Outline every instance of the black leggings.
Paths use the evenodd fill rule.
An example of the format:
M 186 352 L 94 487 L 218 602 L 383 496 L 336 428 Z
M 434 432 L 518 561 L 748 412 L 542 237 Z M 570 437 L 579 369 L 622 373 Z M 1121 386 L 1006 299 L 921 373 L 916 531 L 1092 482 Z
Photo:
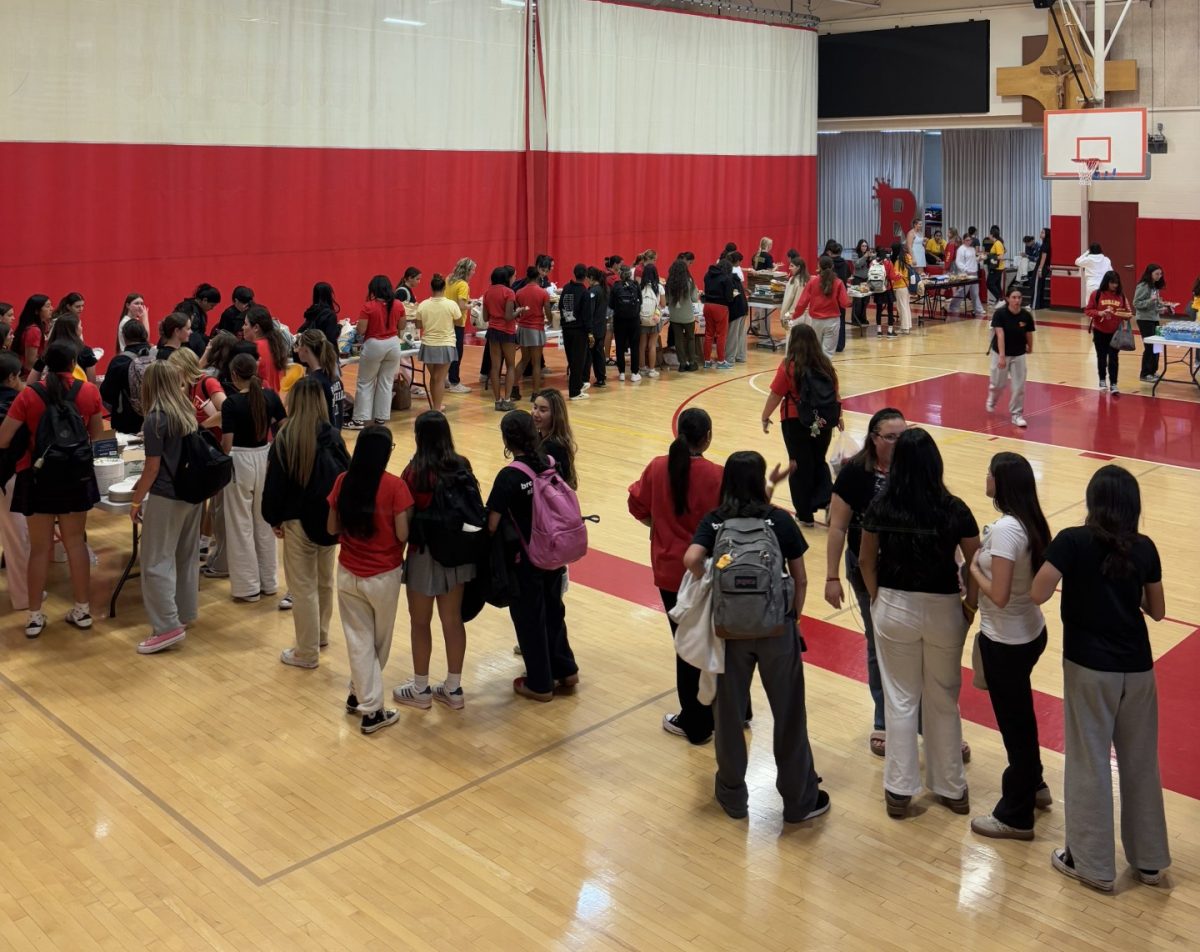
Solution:
M 1096 354 L 1098 375 L 1099 380 L 1103 382 L 1107 378 L 1111 384 L 1118 384 L 1118 362 L 1119 352 L 1111 347 L 1113 333 L 1105 333 L 1093 328 L 1093 342 Z
M 640 319 L 636 318 L 631 320 L 614 318 L 613 328 L 616 350 L 616 364 L 619 373 L 626 373 L 625 351 L 630 350 L 630 373 L 636 376 L 639 372 Z
M 882 316 L 885 305 L 888 313 L 888 326 L 892 327 L 895 321 L 894 302 L 894 294 L 889 290 L 887 291 L 874 294 L 874 300 L 876 308 L 876 319 L 877 325 L 882 326 Z
M 1154 345 L 1145 343 L 1145 339 L 1157 335 L 1159 330 L 1159 325 L 1157 321 L 1137 320 L 1138 330 L 1143 339 L 1143 351 L 1141 361 L 1140 376 L 1157 376 L 1159 359 L 1157 354 L 1154 350 Z
M 810 523 L 814 521 L 814 510 L 827 508 L 830 504 L 832 491 L 832 479 L 825 455 L 832 439 L 833 425 L 825 426 L 816 437 L 812 436 L 810 425 L 792 417 L 781 422 L 782 433 L 789 459 L 796 461 L 796 469 L 789 477 L 789 485 L 796 516 L 800 522 Z

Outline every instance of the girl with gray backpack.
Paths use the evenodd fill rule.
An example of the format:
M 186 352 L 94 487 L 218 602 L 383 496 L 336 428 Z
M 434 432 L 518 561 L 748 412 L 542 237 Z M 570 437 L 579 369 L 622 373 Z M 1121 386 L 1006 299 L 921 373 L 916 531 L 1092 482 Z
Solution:
M 793 517 L 769 502 L 775 485 L 787 478 L 790 467 L 775 466 L 768 484 L 765 459 L 757 452 L 743 451 L 732 454 L 725 463 L 718 508 L 703 517 L 684 557 L 684 567 L 699 579 L 707 571 L 712 572 L 712 620 L 716 636 L 725 640 L 724 672 L 718 676 L 715 700 L 716 799 L 728 816 L 739 820 L 748 814 L 747 755 L 743 729 L 750 682 L 757 666 L 773 714 L 777 785 L 784 801 L 784 822 L 803 822 L 829 811 L 829 795 L 820 789 L 807 730 L 801 638 L 797 626 L 807 587 L 803 556 L 808 547 Z

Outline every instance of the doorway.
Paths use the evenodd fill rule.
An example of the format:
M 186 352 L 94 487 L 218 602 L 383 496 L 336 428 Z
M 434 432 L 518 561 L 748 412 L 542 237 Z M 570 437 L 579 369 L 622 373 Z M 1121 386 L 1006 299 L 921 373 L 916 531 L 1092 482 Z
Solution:
M 1136 267 L 1136 231 L 1139 205 L 1135 202 L 1101 202 L 1089 201 L 1088 206 L 1088 243 L 1099 243 L 1119 276 L 1126 295 L 1132 299 L 1133 288 L 1139 276 Z

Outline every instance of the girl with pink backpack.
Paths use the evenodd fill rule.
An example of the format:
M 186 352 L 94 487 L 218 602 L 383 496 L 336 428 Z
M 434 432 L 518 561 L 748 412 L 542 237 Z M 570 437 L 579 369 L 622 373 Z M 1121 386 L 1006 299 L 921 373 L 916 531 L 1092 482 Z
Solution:
M 562 593 L 565 565 L 579 558 L 586 550 L 586 533 L 574 494 L 563 478 L 559 465 L 544 453 L 531 415 L 522 409 L 506 412 L 500 426 L 506 455 L 514 462 L 497 472 L 487 503 L 489 533 L 504 532 L 512 541 L 506 548 L 506 556 L 513 561 L 520 594 L 509 607 L 521 653 L 526 663 L 526 674 L 513 680 L 513 691 L 520 696 L 546 703 L 553 699 L 555 690 L 571 689 L 578 683 L 578 668 L 567 637 Z

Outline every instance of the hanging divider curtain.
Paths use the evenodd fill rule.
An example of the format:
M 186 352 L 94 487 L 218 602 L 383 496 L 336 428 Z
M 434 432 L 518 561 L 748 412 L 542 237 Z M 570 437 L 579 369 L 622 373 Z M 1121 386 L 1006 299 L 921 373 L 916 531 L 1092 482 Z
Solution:
M 347 313 L 355 314 L 371 274 L 399 277 L 406 265 L 446 273 L 460 256 L 475 258 L 483 275 L 502 262 L 524 267 L 539 250 L 557 256 L 560 283 L 572 263 L 654 246 L 671 255 L 687 246 L 705 262 L 729 239 L 749 249 L 764 232 L 784 245 L 812 243 L 815 223 L 815 33 L 582 0 L 541 0 L 539 30 L 530 5 L 422 0 L 305 0 L 304 4 L 173 0 L 133 5 L 116 0 L 25 1 L 6 22 L 14 24 L 13 54 L 0 59 L 0 87 L 8 92 L 0 135 L 0 206 L 16 227 L 0 230 L 0 287 L 6 300 L 79 290 L 92 302 L 87 336 L 99 346 L 113 339 L 120 302 L 131 289 L 144 294 L 156 319 L 203 280 L 228 292 L 245 283 L 282 319 L 296 327 L 314 281 L 331 281 Z M 72 55 L 46 58 L 36 51 L 68 47 Z
M 943 134 L 944 222 L 964 232 L 969 225 L 976 225 L 984 235 L 992 224 L 999 225 L 1007 249 L 1011 255 L 1020 252 L 1022 235 L 1037 236 L 1040 229 L 1050 226 L 1050 183 L 1041 178 L 1042 152 L 1042 133 L 1040 129 L 947 129 Z
M 588 0 L 543 0 L 539 5 L 540 38 L 544 63 L 548 144 L 547 213 L 558 262 L 568 267 L 575 261 L 594 262 L 613 252 L 629 257 L 651 246 L 658 250 L 664 268 L 679 250 L 694 251 L 699 267 L 714 259 L 726 242 L 733 239 L 749 258 L 763 234 L 776 239 L 776 258 L 788 247 L 815 241 L 816 36 L 814 32 Z
M 876 178 L 890 181 L 892 186 L 911 190 L 916 200 L 917 215 L 923 211 L 924 135 L 918 132 L 889 133 L 866 131 L 818 135 L 819 223 L 818 235 L 820 248 L 832 237 L 850 250 L 861 238 L 873 243 L 880 226 L 880 214 L 874 191 Z

